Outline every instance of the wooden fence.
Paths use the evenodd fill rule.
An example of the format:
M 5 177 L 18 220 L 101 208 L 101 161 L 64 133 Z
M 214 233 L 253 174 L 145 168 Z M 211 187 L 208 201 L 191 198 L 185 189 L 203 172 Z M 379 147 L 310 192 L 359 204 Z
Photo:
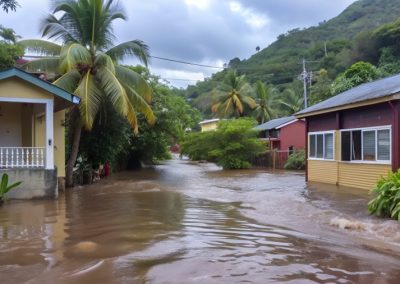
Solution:
M 287 161 L 290 154 L 290 151 L 286 150 L 281 151 L 277 150 L 271 150 L 273 151 L 268 151 L 264 154 L 258 157 L 253 160 L 253 165 L 256 167 L 268 168 L 279 169 L 284 169 L 284 166 Z

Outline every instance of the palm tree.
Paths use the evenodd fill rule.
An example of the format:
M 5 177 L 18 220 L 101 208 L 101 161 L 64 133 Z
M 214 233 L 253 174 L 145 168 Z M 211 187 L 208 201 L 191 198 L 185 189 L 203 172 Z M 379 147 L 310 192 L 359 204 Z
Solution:
M 212 106 L 212 112 L 217 114 L 220 117 L 228 117 L 232 115 L 239 117 L 243 114 L 244 108 L 244 104 L 248 105 L 252 110 L 255 106 L 255 100 L 246 94 L 250 94 L 250 87 L 247 83 L 245 79 L 244 75 L 238 76 L 234 70 L 229 70 L 225 78 L 224 82 L 218 89 L 214 90 L 215 98 L 215 102 Z
M 275 115 L 275 113 L 273 109 L 272 108 L 274 103 L 273 101 L 274 97 L 273 96 L 276 91 L 276 90 L 270 87 L 268 87 L 263 83 L 261 81 L 257 81 L 255 88 L 256 100 L 256 105 L 254 109 L 253 110 L 253 114 L 254 116 L 260 124 L 272 119 Z
M 304 105 L 304 100 L 303 96 L 298 94 L 294 91 L 291 89 L 285 89 L 280 100 L 278 100 L 278 104 L 279 104 L 283 112 L 284 112 L 288 115 L 291 115 L 303 109 Z
M 67 173 L 66 180 L 67 186 L 72 186 L 72 172 L 77 158 L 82 127 L 90 130 L 103 103 L 110 103 L 115 110 L 128 120 L 134 132 L 138 132 L 137 112 L 143 113 L 149 123 L 154 123 L 155 118 L 150 106 L 152 95 L 152 90 L 145 80 L 137 73 L 130 69 L 117 64 L 127 56 L 134 56 L 147 66 L 149 54 L 148 46 L 139 40 L 130 41 L 113 46 L 114 37 L 112 23 L 118 19 L 126 20 L 125 12 L 112 0 L 55 0 L 53 12 L 44 19 L 42 25 L 42 36 L 52 40 L 62 41 L 61 45 L 45 40 L 26 40 L 20 41 L 27 51 L 32 51 L 48 57 L 28 63 L 25 67 L 29 70 L 39 70 L 61 75 L 54 84 L 80 97 L 81 101 L 79 108 L 75 108 L 70 111 L 70 125 L 75 127 L 73 137 L 71 153 L 67 163 Z

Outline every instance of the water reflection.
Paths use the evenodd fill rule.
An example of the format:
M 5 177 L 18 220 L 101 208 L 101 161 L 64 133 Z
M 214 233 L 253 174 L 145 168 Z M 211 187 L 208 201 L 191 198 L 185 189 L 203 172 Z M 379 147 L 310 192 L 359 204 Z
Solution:
M 135 281 L 161 283 L 191 283 L 251 282 L 256 283 L 285 282 L 300 283 L 313 281 L 319 283 L 396 283 L 400 276 L 400 265 L 394 245 L 389 242 L 388 247 L 392 252 L 384 250 L 379 242 L 373 246 L 375 250 L 366 247 L 362 238 L 366 238 L 368 232 L 348 232 L 329 226 L 329 219 L 338 213 L 372 222 L 363 209 L 367 200 L 366 194 L 360 191 L 312 184 L 307 188 L 300 174 L 281 172 L 270 173 L 263 171 L 221 171 L 218 167 L 207 164 L 195 164 L 184 161 L 172 161 L 164 165 L 134 173 L 124 173 L 90 187 L 73 189 L 56 201 L 12 202 L 0 208 L 0 283 L 131 283 Z M 399 227 L 393 226 L 394 234 Z

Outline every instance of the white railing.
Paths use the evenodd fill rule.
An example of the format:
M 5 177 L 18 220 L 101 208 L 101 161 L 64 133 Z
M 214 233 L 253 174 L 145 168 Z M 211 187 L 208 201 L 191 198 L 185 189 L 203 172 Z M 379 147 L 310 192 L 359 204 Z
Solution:
M 45 168 L 45 158 L 46 148 L 42 147 L 0 147 L 0 168 Z

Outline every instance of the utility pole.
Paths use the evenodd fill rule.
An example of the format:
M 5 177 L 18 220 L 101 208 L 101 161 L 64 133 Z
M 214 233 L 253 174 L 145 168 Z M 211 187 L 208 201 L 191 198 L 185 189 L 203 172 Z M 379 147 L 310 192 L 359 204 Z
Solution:
M 307 103 L 307 80 L 308 74 L 306 70 L 306 60 L 303 58 L 302 62 L 303 66 L 303 71 L 301 75 L 301 76 L 303 80 L 304 96 L 304 108 L 307 108 L 308 104 Z

